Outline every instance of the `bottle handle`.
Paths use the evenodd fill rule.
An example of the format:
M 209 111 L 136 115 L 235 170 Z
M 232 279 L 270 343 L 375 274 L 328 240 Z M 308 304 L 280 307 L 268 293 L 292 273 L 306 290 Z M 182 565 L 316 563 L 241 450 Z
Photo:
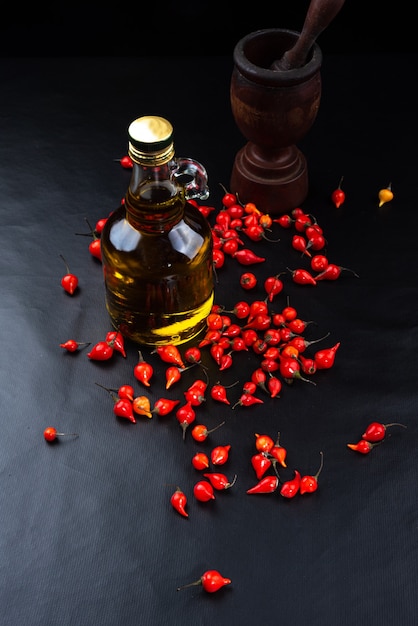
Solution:
M 204 200 L 209 197 L 208 178 L 207 172 L 204 166 L 199 162 L 193 159 L 180 157 L 174 160 L 174 164 L 173 175 L 178 183 L 184 188 L 186 199 L 192 199 L 197 198 Z

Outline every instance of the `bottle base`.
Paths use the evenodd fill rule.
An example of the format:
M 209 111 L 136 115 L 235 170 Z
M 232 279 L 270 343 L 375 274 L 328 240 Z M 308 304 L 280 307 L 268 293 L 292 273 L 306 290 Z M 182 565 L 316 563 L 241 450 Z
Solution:
M 213 293 L 210 298 L 202 305 L 191 312 L 183 312 L 165 317 L 160 315 L 157 317 L 150 314 L 145 315 L 141 314 L 130 315 L 125 313 L 118 315 L 107 306 L 113 327 L 120 331 L 124 337 L 140 345 L 151 347 L 166 345 L 179 345 L 191 341 L 207 329 L 206 320 L 212 308 L 214 297 Z

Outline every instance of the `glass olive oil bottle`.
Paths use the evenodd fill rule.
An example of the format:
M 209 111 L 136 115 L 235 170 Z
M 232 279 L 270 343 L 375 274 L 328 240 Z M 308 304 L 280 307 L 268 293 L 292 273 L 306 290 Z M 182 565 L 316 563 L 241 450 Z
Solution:
M 187 200 L 198 197 L 204 199 L 208 197 L 207 176 L 203 165 L 191 159 L 175 159 L 172 124 L 163 118 L 155 116 L 146 116 L 133 121 L 128 129 L 129 139 L 128 153 L 133 162 L 132 176 L 123 204 L 109 216 L 101 236 L 101 244 L 106 304 L 113 326 L 126 337 L 140 344 L 151 346 L 182 343 L 190 340 L 206 328 L 206 319 L 212 307 L 214 295 L 214 279 L 211 228 L 205 217 Z

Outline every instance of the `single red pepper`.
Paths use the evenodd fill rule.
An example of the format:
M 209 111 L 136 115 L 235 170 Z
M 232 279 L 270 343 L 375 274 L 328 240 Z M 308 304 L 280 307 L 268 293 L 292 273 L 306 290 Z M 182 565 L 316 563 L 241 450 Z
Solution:
M 302 268 L 294 269 L 296 270 L 292 270 L 288 269 L 291 273 L 293 282 L 302 285 L 310 285 L 315 286 L 317 283 L 315 278 L 311 275 L 309 271 Z
M 181 368 L 186 368 L 179 350 L 175 345 L 170 344 L 163 346 L 158 346 L 155 351 L 164 362 L 170 363 L 178 366 Z
M 240 396 L 240 397 L 237 402 L 233 405 L 233 409 L 237 406 L 241 406 L 248 407 L 252 406 L 256 404 L 261 404 L 264 402 L 262 399 L 255 396 L 249 393 L 245 392 Z
M 209 434 L 210 434 L 225 424 L 225 420 L 215 427 L 209 430 L 208 430 L 206 426 L 202 424 L 198 424 L 194 426 L 191 432 L 192 437 L 195 441 L 202 442 L 206 440 Z
M 228 398 L 227 399 L 227 394 L 226 389 L 222 384 L 218 383 L 218 384 L 213 385 L 210 391 L 210 394 L 212 398 L 213 399 L 220 402 L 225 404 L 230 405 L 230 402 Z
M 227 462 L 229 458 L 229 453 L 232 445 L 219 445 L 212 449 L 210 456 L 213 465 L 222 465 Z
M 61 348 L 66 349 L 67 351 L 72 353 L 76 351 L 81 347 L 87 346 L 91 345 L 91 342 L 77 342 L 74 340 L 68 340 L 64 343 L 59 344 Z
M 125 398 L 119 398 L 121 399 L 116 399 L 113 407 L 113 411 L 116 416 L 128 419 L 131 423 L 137 423 L 134 415 L 133 406 L 131 401 Z
M 284 482 L 281 487 L 280 492 L 281 495 L 286 498 L 292 498 L 299 492 L 300 486 L 301 475 L 298 470 L 294 470 L 294 478 L 290 480 Z
M 224 473 L 218 473 L 212 472 L 203 474 L 204 477 L 208 478 L 214 489 L 222 491 L 231 488 L 235 483 L 237 478 L 236 474 L 231 482 L 228 478 Z
M 113 356 L 114 352 L 113 342 L 103 341 L 99 341 L 101 342 L 96 343 L 87 355 L 89 359 L 93 360 L 97 360 L 101 361 L 108 360 Z
M 257 433 L 255 433 L 256 440 L 255 445 L 256 448 L 258 452 L 262 452 L 267 453 L 274 447 L 275 443 L 273 439 L 270 436 L 265 434 L 261 435 Z
M 375 421 L 370 423 L 363 434 L 362 438 L 370 442 L 377 442 L 383 440 L 386 434 L 387 427 L 399 426 L 404 428 L 408 428 L 404 425 L 399 423 L 391 423 L 383 424 Z
M 182 515 L 182 516 L 187 518 L 189 515 L 186 509 L 187 501 L 187 497 L 181 489 L 178 486 L 176 490 L 171 496 L 170 501 L 174 509 Z
M 338 208 L 344 203 L 345 199 L 345 193 L 341 188 L 343 180 L 344 177 L 342 176 L 339 183 L 338 187 L 333 191 L 331 195 L 331 199 L 334 204 L 336 208 Z
M 315 353 L 314 358 L 315 363 L 318 370 L 329 369 L 334 365 L 335 357 L 337 351 L 340 346 L 340 341 L 332 347 L 327 349 L 320 350 Z
M 352 270 L 332 263 L 329 263 L 323 270 L 322 272 L 315 277 L 315 281 L 328 280 L 337 280 L 340 276 L 343 271 L 351 272 L 355 277 L 359 278 L 358 274 Z
M 270 393 L 270 397 L 273 398 L 279 397 L 280 392 L 282 388 L 282 385 L 281 380 L 274 376 L 270 376 L 267 382 L 267 387 Z
M 138 351 L 138 361 L 134 368 L 133 372 L 134 376 L 137 380 L 143 384 L 148 387 L 150 386 L 150 381 L 154 373 L 154 370 L 152 365 L 144 360 L 141 351 Z
M 207 502 L 215 499 L 214 490 L 212 485 L 209 481 L 205 480 L 200 480 L 194 485 L 193 492 L 196 499 L 201 502 Z
M 251 464 L 255 472 L 257 479 L 260 480 L 271 466 L 272 462 L 265 453 L 261 452 L 261 453 L 256 454 L 251 457 Z
M 205 453 L 201 452 L 196 452 L 192 458 L 192 463 L 193 467 L 197 470 L 203 470 L 208 468 L 209 466 L 209 458 Z
M 163 398 L 159 398 L 155 403 L 152 412 L 158 414 L 156 415 L 165 416 L 172 412 L 177 405 L 179 404 L 180 400 L 174 400 Z
M 191 586 L 202 585 L 203 589 L 207 592 L 212 593 L 217 591 L 223 587 L 232 583 L 231 579 L 227 578 L 223 576 L 216 570 L 208 570 L 196 581 L 192 583 L 187 584 L 177 588 L 178 591 Z
M 261 263 L 267 260 L 263 257 L 257 256 L 254 252 L 247 248 L 243 248 L 236 251 L 232 258 L 236 259 L 241 265 L 249 265 Z
M 285 460 L 287 455 L 287 450 L 280 443 L 280 432 L 278 435 L 275 444 L 271 449 L 268 456 L 276 462 L 280 463 L 281 466 L 285 468 L 287 467 Z
M 70 272 L 68 265 L 64 257 L 60 253 L 60 257 L 63 261 L 66 267 L 67 273 L 62 277 L 61 281 L 61 285 L 65 291 L 71 295 L 73 295 L 78 286 L 79 281 L 77 276 Z
M 176 415 L 177 420 L 182 428 L 183 434 L 183 438 L 184 440 L 187 428 L 194 422 L 196 418 L 196 414 L 190 402 L 186 402 L 186 404 L 182 406 L 177 410 Z
M 315 475 L 306 475 L 301 477 L 300 484 L 300 494 L 302 495 L 306 493 L 312 493 L 316 491 L 318 487 L 318 477 L 322 470 L 323 466 L 323 454 L 321 450 L 320 454 L 321 456 L 321 460 L 319 468 Z
M 277 490 L 279 483 L 279 478 L 273 475 L 271 476 L 266 476 L 263 478 L 255 485 L 251 488 L 247 490 L 246 494 L 269 494 L 274 492 Z
M 383 441 L 375 442 L 377 443 L 372 443 L 364 439 L 361 439 L 360 441 L 355 444 L 347 444 L 347 447 L 353 450 L 362 454 L 366 454 L 370 453 L 373 448 L 377 445 L 378 445 L 384 442 Z

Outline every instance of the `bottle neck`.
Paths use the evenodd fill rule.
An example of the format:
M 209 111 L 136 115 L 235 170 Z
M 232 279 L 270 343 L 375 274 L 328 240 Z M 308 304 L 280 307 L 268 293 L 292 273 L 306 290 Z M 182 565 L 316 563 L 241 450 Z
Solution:
M 183 187 L 177 183 L 173 176 L 174 166 L 173 160 L 158 166 L 143 165 L 134 161 L 131 179 L 125 200 L 128 221 L 135 227 L 144 230 L 161 232 L 169 229 L 180 220 L 183 214 L 186 200 Z

